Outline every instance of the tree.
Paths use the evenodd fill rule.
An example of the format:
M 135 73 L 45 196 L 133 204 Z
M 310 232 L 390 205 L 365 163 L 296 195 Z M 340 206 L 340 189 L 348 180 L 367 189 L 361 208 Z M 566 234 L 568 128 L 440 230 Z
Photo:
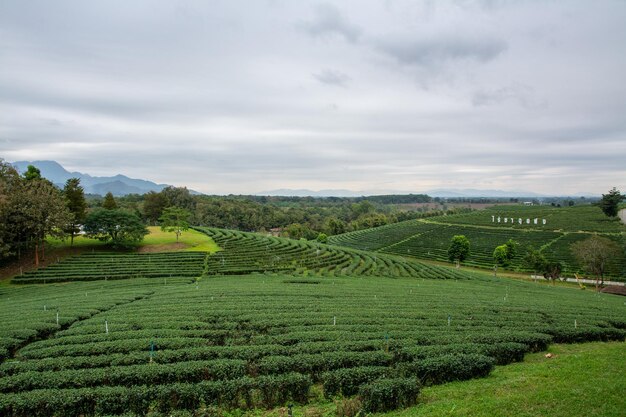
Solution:
M 15 254 L 18 247 L 18 242 L 16 238 L 16 233 L 20 228 L 11 221 L 11 216 L 15 205 L 15 201 L 21 191 L 22 179 L 16 169 L 9 164 L 0 159 L 0 253 L 0 258 L 11 256 Z
M 560 278 L 562 271 L 562 264 L 558 261 L 551 261 L 546 263 L 544 266 L 544 278 L 552 280 L 553 285 L 556 280 Z
M 545 271 L 547 263 L 545 256 L 541 252 L 541 251 L 534 248 L 533 246 L 529 245 L 522 259 L 522 263 L 525 268 L 532 270 L 535 276 Z
M 143 210 L 143 215 L 146 220 L 152 224 L 156 224 L 163 213 L 163 211 L 167 205 L 167 201 L 165 197 L 162 193 L 158 193 L 151 191 L 144 195 Z
M 109 210 L 113 210 L 118 208 L 118 206 L 112 193 L 108 191 L 104 198 L 104 200 L 102 206 L 105 209 Z
M 26 180 L 38 180 L 42 179 L 41 173 L 39 169 L 32 165 L 28 165 L 27 170 L 23 175 Z
M 110 242 L 114 246 L 119 246 L 123 247 L 130 246 L 141 241 L 149 232 L 138 216 L 133 213 L 118 209 L 97 209 L 88 215 L 85 221 L 84 228 L 87 236 L 106 242 Z
M 496 247 L 493 253 L 493 258 L 495 263 L 494 268 L 494 276 L 497 272 L 497 267 L 500 266 L 506 267 L 509 266 L 512 260 L 516 255 L 516 249 L 517 243 L 512 239 L 510 239 L 504 244 Z
M 450 261 L 456 262 L 456 267 L 459 268 L 461 262 L 465 260 L 468 256 L 470 251 L 470 243 L 466 236 L 462 235 L 456 235 L 452 237 L 450 245 L 448 249 L 448 257 Z
M 596 290 L 599 290 L 599 286 L 604 284 L 604 275 L 610 260 L 619 255 L 621 251 L 619 246 L 613 240 L 595 235 L 587 239 L 575 243 L 571 245 L 571 251 L 584 268 L 591 274 L 596 276 Z
M 626 199 L 626 196 L 621 194 L 614 186 L 607 194 L 603 194 L 601 199 L 598 203 L 598 205 L 606 216 L 610 217 L 617 217 L 620 202 Z
M 20 195 L 16 197 L 16 204 L 13 218 L 14 224 L 21 228 L 21 240 L 29 247 L 35 246 L 35 265 L 39 267 L 39 247 L 42 251 L 41 258 L 45 260 L 45 240 L 47 236 L 64 237 L 64 227 L 69 223 L 70 215 L 60 190 L 46 179 L 33 177 L 24 181 L 20 191 Z
M 189 191 L 186 187 L 178 187 L 168 186 L 160 192 L 166 200 L 166 207 L 176 206 L 177 207 L 184 208 L 188 210 L 193 211 L 195 207 L 196 203 L 193 197 Z
M 173 232 L 176 234 L 176 241 L 178 242 L 181 233 L 189 229 L 189 221 L 191 214 L 189 211 L 183 208 L 173 206 L 164 209 L 162 215 L 159 219 L 162 231 Z
M 324 233 L 319 233 L 316 239 L 317 241 L 317 242 L 326 244 L 328 241 L 328 236 Z
M 346 231 L 346 223 L 336 217 L 329 217 L 325 223 L 324 228 L 328 235 L 335 235 L 343 233 Z
M 63 191 L 67 207 L 71 215 L 70 220 L 65 229 L 65 231 L 70 235 L 71 245 L 72 247 L 73 245 L 74 236 L 80 232 L 79 225 L 84 223 L 86 216 L 86 211 L 87 205 L 84 194 L 84 190 L 80 183 L 80 178 L 71 178 L 66 181 Z

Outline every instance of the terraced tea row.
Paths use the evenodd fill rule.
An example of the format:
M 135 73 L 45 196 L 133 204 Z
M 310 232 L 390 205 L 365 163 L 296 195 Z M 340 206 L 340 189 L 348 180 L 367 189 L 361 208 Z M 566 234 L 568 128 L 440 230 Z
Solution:
M 447 223 L 477 226 L 484 226 L 530 230 L 569 232 L 575 232 L 620 233 L 624 233 L 624 225 L 616 218 L 610 218 L 604 215 L 598 206 L 584 205 L 569 207 L 535 206 L 509 205 L 498 205 L 479 211 L 455 215 L 446 216 L 445 221 Z M 534 219 L 538 220 L 536 225 Z M 544 218 L 546 223 L 542 224 Z
M 70 283 L 55 289 L 75 298 L 99 289 L 115 293 L 116 288 L 134 289 L 123 284 L 144 282 L 153 294 L 73 323 L 50 339 L 32 343 L 21 349 L 15 358 L 0 365 L 0 414 L 9 416 L 48 415 L 51 404 L 68 415 L 121 414 L 130 410 L 141 416 L 152 410 L 195 409 L 201 406 L 240 407 L 274 406 L 290 401 L 306 402 L 312 385 L 320 383 L 326 396 L 348 396 L 389 385 L 394 390 L 409 390 L 414 400 L 418 387 L 416 380 L 429 384 L 487 375 L 494 365 L 520 360 L 527 351 L 544 349 L 550 341 L 624 340 L 626 325 L 622 300 L 615 296 L 495 280 L 423 280 L 411 278 L 295 278 L 291 275 L 208 276 L 190 284 L 171 281 L 166 285 L 154 280 L 113 281 L 97 283 Z M 16 301 L 10 308 L 15 317 L 25 317 L 33 307 Z M 4 294 L 18 301 L 25 298 L 23 291 Z
M 53 265 L 14 277 L 12 283 L 44 283 L 74 281 L 109 280 L 136 278 L 154 278 L 175 276 L 180 277 L 197 277 L 203 273 L 204 263 L 207 254 L 203 252 L 138 253 L 130 253 L 124 254 L 118 253 L 94 252 L 71 257 Z
M 510 268 L 519 271 L 526 270 L 522 264 L 522 255 L 528 245 L 541 249 L 549 260 L 558 261 L 563 264 L 565 274 L 585 273 L 570 249 L 570 244 L 591 237 L 591 233 L 577 233 L 489 227 L 464 226 L 447 223 L 451 216 L 427 220 L 414 220 L 330 237 L 331 244 L 358 249 L 369 249 L 377 252 L 448 262 L 447 250 L 454 235 L 464 235 L 469 239 L 471 247 L 470 254 L 464 264 L 486 268 L 491 268 L 494 263 L 492 255 L 495 247 L 511 239 L 519 243 L 518 256 L 513 259 Z M 607 275 L 613 279 L 622 280 L 626 279 L 626 253 L 609 261 Z M 606 237 L 617 242 L 622 248 L 626 247 L 625 235 L 609 234 Z
M 229 275 L 255 273 L 278 272 L 305 275 L 313 274 L 323 276 L 380 276 L 465 279 L 466 276 L 449 269 L 424 264 L 413 260 L 409 261 L 396 257 L 334 247 L 317 243 L 265 236 L 258 234 L 211 228 L 196 228 L 210 236 L 224 250 L 208 256 L 206 273 Z
M 77 284 L 68 293 L 63 289 L 67 288 L 61 285 L 31 286 L 12 288 L 5 286 L 0 288 L 0 362 L 10 356 L 14 350 L 32 341 L 47 337 L 62 329 L 67 328 L 71 324 L 112 308 L 117 305 L 128 303 L 148 296 L 154 292 L 145 280 L 132 280 L 112 286 Z

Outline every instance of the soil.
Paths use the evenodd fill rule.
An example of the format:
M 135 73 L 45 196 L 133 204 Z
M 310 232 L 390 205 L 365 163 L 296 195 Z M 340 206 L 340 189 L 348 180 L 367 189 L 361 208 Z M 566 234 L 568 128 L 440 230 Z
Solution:
M 138 253 L 144 253 L 165 252 L 169 252 L 178 250 L 182 250 L 188 247 L 188 245 L 184 243 L 179 242 L 177 243 L 165 244 L 153 245 L 143 246 L 138 249 Z
M 601 289 L 600 291 L 604 293 L 608 293 L 618 295 L 626 296 L 626 286 L 620 286 L 615 285 L 611 286 L 607 286 Z

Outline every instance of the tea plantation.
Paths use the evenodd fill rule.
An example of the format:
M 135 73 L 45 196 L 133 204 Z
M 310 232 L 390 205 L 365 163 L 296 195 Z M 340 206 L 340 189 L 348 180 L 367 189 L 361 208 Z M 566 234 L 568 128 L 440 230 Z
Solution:
M 613 295 L 493 278 L 486 274 L 433 266 L 395 256 L 217 229 L 202 229 L 222 247 L 220 252 L 181 259 L 164 254 L 123 254 L 88 254 L 15 280 L 23 285 L 0 286 L 0 416 L 51 416 L 170 415 L 177 410 L 211 411 L 262 408 L 359 395 L 364 411 L 384 411 L 416 404 L 421 386 L 487 376 L 495 365 L 523 360 L 524 353 L 543 350 L 552 342 L 623 341 L 626 336 L 626 307 L 622 298 Z
M 406 221 L 376 228 L 357 231 L 330 237 L 329 243 L 341 246 L 403 256 L 448 262 L 447 250 L 453 235 L 464 235 L 470 240 L 470 254 L 464 264 L 484 268 L 492 268 L 494 263 L 492 256 L 495 247 L 512 238 L 519 243 L 518 254 L 511 263 L 510 268 L 519 271 L 529 271 L 522 266 L 522 255 L 528 244 L 541 250 L 548 260 L 562 262 L 565 275 L 586 274 L 570 250 L 571 244 L 597 234 L 615 241 L 623 250 L 620 256 L 609 261 L 606 276 L 613 280 L 626 281 L 626 227 L 618 220 L 606 218 L 597 207 L 585 206 L 564 208 L 512 206 L 496 206 L 486 210 L 463 214 Z M 546 218 L 546 225 L 541 221 Z

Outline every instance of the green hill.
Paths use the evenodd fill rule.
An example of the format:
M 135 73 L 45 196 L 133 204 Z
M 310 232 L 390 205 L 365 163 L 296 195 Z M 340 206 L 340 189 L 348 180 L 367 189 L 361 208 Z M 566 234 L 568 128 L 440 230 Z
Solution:
M 465 264 L 490 269 L 493 265 L 492 254 L 495 247 L 503 243 L 512 238 L 520 244 L 519 253 L 528 245 L 541 249 L 549 260 L 558 260 L 564 264 L 564 274 L 584 273 L 570 250 L 571 244 L 597 234 L 604 236 L 617 242 L 622 248 L 626 248 L 626 227 L 617 220 L 606 218 L 598 208 L 589 206 L 570 207 L 566 208 L 511 206 L 496 206 L 489 209 L 472 213 L 413 220 L 360 231 L 351 232 L 329 238 L 329 243 L 352 248 L 438 261 L 447 261 L 447 249 L 453 235 L 465 235 L 470 240 L 471 252 Z M 611 261 L 608 270 L 607 276 L 616 280 L 626 280 L 626 253 L 622 252 L 621 256 Z M 513 270 L 524 271 L 519 254 L 513 261 L 511 266 Z

